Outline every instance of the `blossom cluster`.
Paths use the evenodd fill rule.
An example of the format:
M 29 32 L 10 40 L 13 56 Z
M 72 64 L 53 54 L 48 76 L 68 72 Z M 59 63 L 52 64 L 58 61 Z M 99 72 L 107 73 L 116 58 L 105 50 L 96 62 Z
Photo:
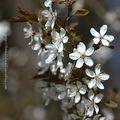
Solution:
M 24 28 L 25 38 L 29 38 L 32 40 L 28 43 L 34 51 L 37 51 L 39 60 L 38 65 L 40 71 L 37 73 L 40 75 L 46 74 L 49 70 L 50 71 L 50 75 L 54 76 L 58 76 L 56 77 L 63 80 L 58 83 L 49 80 L 44 82 L 44 78 L 40 80 L 40 84 L 41 92 L 44 97 L 45 101 L 46 99 L 46 104 L 48 104 L 50 100 L 61 101 L 61 109 L 65 112 L 66 116 L 65 119 L 69 119 L 68 120 L 72 119 L 93 120 L 105 120 L 105 116 L 102 116 L 101 111 L 99 108 L 99 104 L 103 98 L 103 94 L 99 91 L 104 89 L 104 87 L 103 83 L 108 80 L 110 76 L 102 71 L 101 68 L 101 64 L 97 64 L 95 67 L 95 71 L 92 71 L 90 68 L 94 66 L 94 60 L 92 59 L 92 55 L 94 54 L 96 50 L 94 46 L 87 48 L 87 47 L 81 40 L 78 44 L 77 47 L 73 49 L 73 52 L 67 52 L 68 55 L 65 55 L 66 49 L 65 47 L 68 42 L 71 43 L 70 38 L 68 32 L 65 28 L 61 27 L 59 29 L 56 29 L 57 12 L 58 11 L 53 9 L 52 0 L 46 0 L 44 3 L 46 10 L 41 11 L 42 18 L 44 21 L 44 28 L 43 26 L 39 26 L 37 31 L 33 30 L 32 24 L 28 22 L 29 28 Z M 90 33 L 94 36 L 93 41 L 94 45 L 109 47 L 114 38 L 112 35 L 106 35 L 107 29 L 107 25 L 103 25 L 100 29 L 100 32 L 98 32 L 93 28 L 90 29 Z M 72 73 L 76 70 L 82 70 L 80 69 L 85 68 L 84 74 L 83 78 L 88 77 L 86 78 L 88 79 L 84 80 L 83 79 L 78 77 L 77 80 Z M 42 19 L 38 17 L 38 20 Z M 67 59 L 65 62 L 65 58 L 67 58 Z M 67 61 L 69 62 L 67 64 L 66 61 Z M 74 63 L 71 62 L 74 61 Z

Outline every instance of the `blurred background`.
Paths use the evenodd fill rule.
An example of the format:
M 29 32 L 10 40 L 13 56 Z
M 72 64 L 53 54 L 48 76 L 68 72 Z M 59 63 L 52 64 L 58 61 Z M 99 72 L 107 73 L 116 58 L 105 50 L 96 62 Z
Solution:
M 29 40 L 25 39 L 24 38 L 23 28 L 27 25 L 24 23 L 8 23 L 7 21 L 12 17 L 18 15 L 16 8 L 20 6 L 34 12 L 38 12 L 41 8 L 40 6 L 42 0 L 0 0 L 0 25 L 6 26 L 7 34 L 9 35 L 7 39 L 8 43 L 8 90 L 4 90 L 4 74 L 5 68 L 4 70 L 5 52 L 5 41 L 0 38 L 0 120 L 56 120 L 56 115 L 58 120 L 62 120 L 62 114 L 59 103 L 50 102 L 50 106 L 44 107 L 44 101 L 41 99 L 39 90 L 36 87 L 37 83 L 40 82 L 32 79 L 37 73 L 36 64 L 36 59 L 37 55 L 36 52 L 32 51 L 28 44 Z M 98 31 L 103 24 L 107 24 L 109 27 L 108 34 L 111 34 L 115 36 L 115 39 L 113 43 L 115 49 L 104 48 L 104 50 L 97 50 L 97 57 L 94 56 L 95 61 L 102 64 L 105 71 L 110 74 L 111 77 L 109 81 L 105 83 L 107 89 L 110 86 L 120 90 L 120 0 L 78 0 L 77 4 L 74 7 L 74 9 L 80 8 L 84 8 L 89 10 L 90 12 L 87 16 L 83 17 L 75 18 L 72 19 L 72 22 L 79 22 L 79 25 L 76 30 L 79 35 L 81 36 L 82 40 L 89 44 L 92 38 L 89 31 L 91 27 L 95 27 Z M 120 120 L 120 115 L 119 117 L 120 109 L 114 110 L 115 116 L 114 120 Z M 64 9 L 62 10 L 66 12 L 66 8 L 64 5 L 58 6 Z M 2 33 L 2 29 L 0 29 L 0 34 Z

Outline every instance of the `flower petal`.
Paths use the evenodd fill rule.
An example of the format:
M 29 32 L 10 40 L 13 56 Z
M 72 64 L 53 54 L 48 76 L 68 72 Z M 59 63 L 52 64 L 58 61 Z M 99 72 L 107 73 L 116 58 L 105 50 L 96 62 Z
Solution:
M 63 37 L 65 36 L 66 32 L 64 28 L 60 28 L 60 37 L 64 38 Z
M 60 36 L 58 32 L 54 31 L 53 32 L 52 30 L 51 35 L 54 40 L 59 40 L 57 39 L 61 37 Z
M 76 83 L 78 88 L 81 88 L 82 84 L 80 81 L 77 81 Z
M 87 111 L 87 115 L 90 117 L 93 116 L 94 110 L 93 106 L 90 106 Z
M 88 48 L 85 53 L 86 56 L 88 56 L 92 55 L 94 51 L 94 47 L 90 47 L 92 48 Z
M 76 63 L 75 67 L 77 68 L 81 68 L 83 66 L 84 62 L 82 58 L 79 58 Z
M 69 38 L 67 37 L 69 36 L 65 36 L 63 39 L 63 43 L 67 43 Z
M 95 96 L 94 101 L 95 103 L 99 103 L 102 99 L 103 98 L 103 94 L 99 94 Z
M 102 39 L 101 41 L 104 46 L 109 46 L 109 42 L 105 39 Z
M 44 3 L 45 6 L 47 7 L 51 7 L 52 3 L 52 1 L 50 0 L 46 0 Z
M 96 85 L 96 81 L 97 80 L 93 79 L 88 83 L 88 86 L 90 89 L 94 87 Z
M 78 53 L 79 51 L 82 55 L 86 50 L 86 47 L 84 43 L 82 42 L 80 42 L 77 46 Z
M 102 80 L 108 80 L 110 76 L 111 75 L 105 74 L 107 73 L 103 73 L 99 75 L 99 78 Z
M 87 75 L 88 76 L 92 78 L 96 77 L 95 76 L 95 73 L 89 69 L 85 69 L 87 70 L 85 71 Z
M 58 95 L 58 99 L 61 100 L 65 97 L 66 93 L 67 92 L 60 92 L 62 93 Z
M 51 53 L 45 61 L 47 65 L 48 64 L 52 62 L 56 57 L 57 56 L 53 53 L 52 55 Z
M 81 97 L 80 96 L 79 92 L 78 91 L 75 97 L 75 103 L 78 103 L 79 102 Z
M 99 109 L 98 105 L 94 104 L 94 106 L 96 114 L 98 114 L 99 110 Z
M 114 40 L 114 36 L 110 35 L 105 35 L 104 38 L 105 39 L 109 41 L 110 42 L 112 42 Z
M 97 64 L 95 67 L 95 71 L 96 75 L 100 74 L 101 70 L 101 64 Z
M 92 59 L 89 57 L 85 57 L 84 60 L 85 60 L 85 64 L 91 67 L 92 65 L 93 67 L 93 63 L 94 64 Z
M 63 51 L 63 45 L 62 41 L 59 45 L 58 51 L 59 53 Z
M 85 85 L 83 85 L 79 90 L 80 94 L 84 95 L 86 93 L 87 89 Z
M 40 45 L 41 44 L 37 43 L 36 44 L 31 46 L 33 50 L 39 50 L 40 49 Z
M 91 27 L 90 32 L 94 37 L 100 37 L 100 34 L 93 28 L 92 29 Z
M 69 54 L 69 58 L 73 60 L 75 60 L 79 59 L 80 55 L 78 52 L 74 52 L 74 53 Z
M 95 95 L 93 91 L 91 89 L 88 93 L 88 97 L 92 102 L 93 100 Z
M 104 36 L 107 31 L 107 25 L 103 25 L 100 29 L 100 32 L 101 36 Z
M 100 42 L 100 38 L 94 38 L 93 40 L 94 44 L 98 44 Z
M 97 80 L 97 87 L 102 90 L 104 89 L 104 87 L 100 80 Z

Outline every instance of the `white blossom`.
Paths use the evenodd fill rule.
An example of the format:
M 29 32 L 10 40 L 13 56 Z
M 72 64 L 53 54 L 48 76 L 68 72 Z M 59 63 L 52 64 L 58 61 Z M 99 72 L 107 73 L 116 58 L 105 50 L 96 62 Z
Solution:
M 62 85 L 57 85 L 56 88 L 57 88 L 59 92 L 62 92 L 58 95 L 58 99 L 64 99 L 62 98 L 66 97 L 74 99 L 74 102 L 77 103 L 81 100 L 81 95 L 82 95 L 86 94 L 87 90 L 86 86 L 85 85 L 81 85 L 83 84 L 79 81 L 78 82 L 77 80 L 76 85 L 66 84 L 66 86 Z
M 41 12 L 44 17 L 47 18 L 47 23 L 46 21 L 45 28 L 48 29 L 50 27 L 52 30 L 54 27 L 57 15 L 57 11 L 55 10 L 53 13 L 52 6 L 52 1 L 50 0 L 46 0 L 44 4 L 45 4 L 46 7 L 49 7 L 49 10 L 45 10 Z
M 99 94 L 95 95 L 93 91 L 91 89 L 88 93 L 88 96 L 89 100 L 86 100 L 85 103 L 87 108 L 86 115 L 90 117 L 92 117 L 95 111 L 96 114 L 100 113 L 99 112 L 99 108 L 97 104 L 100 103 L 101 99 L 102 101 L 103 95 L 104 94 Z
M 53 62 L 57 57 L 61 59 L 62 58 L 58 56 L 63 56 L 63 52 L 59 52 L 58 50 L 58 46 L 56 46 L 53 44 L 48 44 L 44 47 L 47 49 L 48 54 L 48 58 L 45 60 L 46 64 L 49 64 Z M 59 59 L 58 60 L 59 62 Z M 60 61 L 61 61 L 61 60 L 60 59 Z
M 97 87 L 100 89 L 104 89 L 104 87 L 102 83 L 103 82 L 109 79 L 110 76 L 108 74 L 101 72 L 101 65 L 99 64 L 97 64 L 95 68 L 95 72 L 91 71 L 90 69 L 86 69 L 86 74 L 90 77 L 92 78 L 88 84 L 89 89 L 90 88 Z
M 62 78 L 63 76 L 64 80 L 68 80 L 71 76 L 71 71 L 73 67 L 73 64 L 72 63 L 68 63 L 67 67 L 66 68 L 62 68 L 60 71 L 61 75 Z
M 60 33 L 56 32 L 57 31 L 53 31 L 52 30 L 51 35 L 53 42 L 53 44 L 57 46 L 58 48 L 58 52 L 62 52 L 64 48 L 64 45 L 63 44 L 68 42 L 68 38 L 69 40 L 68 36 L 65 36 L 66 32 L 64 29 L 65 28 L 60 28 Z
M 105 35 L 107 31 L 107 25 L 103 25 L 100 29 L 100 33 L 98 32 L 93 28 L 90 29 L 90 33 L 95 37 L 93 40 L 94 44 L 98 44 L 100 42 L 103 44 L 101 45 L 108 46 L 110 45 L 110 41 L 111 43 L 114 39 L 114 36 L 110 35 Z
M 74 48 L 73 53 L 69 54 L 69 58 L 73 60 L 77 60 L 75 67 L 80 68 L 82 67 L 84 63 L 88 66 L 93 66 L 93 61 L 90 57 L 93 53 L 94 52 L 94 48 L 93 47 L 89 48 L 86 50 L 86 47 L 84 43 L 82 42 L 80 42 L 77 47 L 77 49 L 75 49 Z
M 0 21 L 0 44 L 4 39 L 5 41 L 5 39 L 11 32 L 10 28 L 10 24 L 6 21 L 2 21 L 1 23 Z
M 45 7 L 47 7 L 51 8 L 52 6 L 52 0 L 46 0 L 44 3 Z

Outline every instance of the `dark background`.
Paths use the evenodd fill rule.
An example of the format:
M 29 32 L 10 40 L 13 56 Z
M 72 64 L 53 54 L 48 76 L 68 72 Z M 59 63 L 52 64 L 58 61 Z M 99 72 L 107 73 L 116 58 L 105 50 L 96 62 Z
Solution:
M 8 38 L 8 44 L 9 48 L 8 53 L 9 58 L 8 61 L 9 66 L 8 69 L 8 90 L 5 92 L 4 87 L 3 80 L 5 79 L 0 78 L 0 115 L 0 120 L 45 120 L 43 119 L 50 120 L 61 120 L 61 112 L 59 108 L 59 104 L 51 102 L 51 103 L 48 107 L 44 107 L 44 103 L 41 99 L 39 92 L 36 92 L 36 85 L 38 81 L 32 80 L 33 76 L 37 73 L 36 67 L 36 60 L 37 54 L 33 51 L 31 49 L 28 45 L 29 40 L 24 39 L 23 29 L 26 24 L 22 23 L 11 23 L 11 29 L 12 33 Z M 86 0 L 82 6 L 90 11 L 89 15 L 84 17 L 74 18 L 73 21 L 79 22 L 79 26 L 76 31 L 80 34 L 81 38 L 87 43 L 89 44 L 92 37 L 89 31 L 91 27 L 95 27 L 98 31 L 103 24 L 107 24 L 109 27 L 108 34 L 113 34 L 115 37 L 113 44 L 116 48 L 112 50 L 110 49 L 105 49 L 105 52 L 99 51 L 98 52 L 99 55 L 98 58 L 95 58 L 96 62 L 102 63 L 104 70 L 109 73 L 111 77 L 109 81 L 105 84 L 107 88 L 111 86 L 116 88 L 120 90 L 120 34 L 120 0 Z M 40 3 L 43 0 L 0 0 L 0 21 L 9 20 L 13 16 L 19 15 L 18 14 L 15 9 L 19 6 L 24 7 L 34 12 L 38 12 L 40 8 Z M 4 52 L 4 41 L 0 47 L 0 53 L 1 59 Z M 116 118 L 116 120 L 120 120 L 120 118 Z M 67 10 L 65 7 L 63 11 Z M 118 109 L 117 113 L 120 113 Z M 56 116 L 60 116 L 57 119 Z

